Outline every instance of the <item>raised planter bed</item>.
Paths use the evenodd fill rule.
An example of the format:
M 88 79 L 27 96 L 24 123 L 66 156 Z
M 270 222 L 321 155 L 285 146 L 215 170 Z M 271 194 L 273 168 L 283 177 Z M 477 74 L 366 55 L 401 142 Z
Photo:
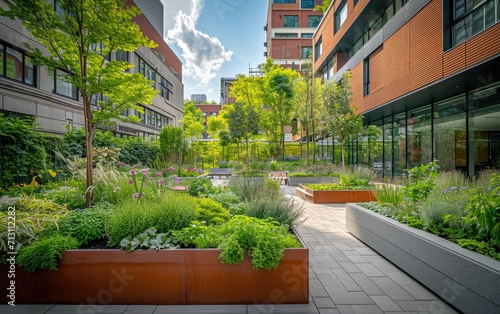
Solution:
M 346 213 L 346 226 L 348 231 L 390 261 L 462 312 L 467 313 L 500 313 L 500 262 L 480 254 L 463 248 L 452 242 L 421 230 L 405 225 L 355 204 L 347 204 Z
M 322 177 L 316 176 L 312 176 L 310 177 L 289 177 L 288 180 L 288 185 L 293 186 L 298 186 L 299 184 L 320 183 L 330 183 L 337 182 L 339 178 L 335 177 L 327 176 Z
M 128 252 L 121 250 L 72 250 L 64 252 L 57 271 L 39 271 L 35 273 L 27 273 L 20 269 L 16 269 L 15 286 L 16 303 L 80 304 L 84 307 L 93 304 L 170 304 L 174 305 L 199 304 L 309 303 L 309 261 L 307 248 L 286 249 L 284 258 L 276 269 L 269 271 L 252 269 L 250 258 L 246 257 L 243 262 L 236 265 L 221 265 L 217 249 L 188 249 Z M 8 283 L 8 265 L 2 265 L 0 275 L 1 282 Z M 4 304 L 9 301 L 4 293 L 1 299 Z
M 320 191 L 312 190 L 304 185 L 300 184 L 296 189 L 296 194 L 302 198 L 316 204 L 317 203 L 350 203 L 374 201 L 376 200 L 375 196 L 373 192 L 369 190 L 338 190 Z

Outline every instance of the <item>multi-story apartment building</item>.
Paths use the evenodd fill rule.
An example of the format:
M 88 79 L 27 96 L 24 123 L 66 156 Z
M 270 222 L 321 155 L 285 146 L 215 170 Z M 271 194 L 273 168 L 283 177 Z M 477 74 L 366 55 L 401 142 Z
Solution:
M 0 16 L 0 110 L 3 114 L 20 116 L 25 115 L 36 116 L 39 129 L 45 132 L 63 134 L 67 125 L 73 128 L 81 128 L 84 124 L 82 105 L 75 88 L 60 80 L 45 68 L 33 66 L 28 60 L 23 42 L 44 48 L 31 37 L 19 21 L 13 21 Z M 184 91 L 182 81 L 182 63 L 163 39 L 163 6 L 160 0 L 126 0 L 130 4 L 135 4 L 143 11 L 142 15 L 135 17 L 135 21 L 146 36 L 157 43 L 158 47 L 152 49 L 141 47 L 132 53 L 122 52 L 113 53 L 109 58 L 127 61 L 136 66 L 129 71 L 142 73 L 149 79 L 155 81 L 155 88 L 161 92 L 153 99 L 153 104 L 144 106 L 144 113 L 135 112 L 128 110 L 122 115 L 138 115 L 142 121 L 137 124 L 119 122 L 114 126 L 109 128 L 116 136 L 132 136 L 155 137 L 165 125 L 177 125 L 183 114 Z M 0 6 L 7 8 L 9 1 L 0 0 Z M 57 2 L 53 0 L 46 0 L 51 3 L 57 8 Z
M 296 70 L 300 71 L 300 66 L 312 53 L 312 37 L 323 16 L 323 12 L 314 12 L 313 10 L 317 5 L 321 5 L 324 0 L 269 0 L 267 22 L 263 29 L 266 31 L 266 42 L 263 43 L 266 48 L 264 56 L 272 58 L 273 62 L 288 67 L 292 67 Z
M 350 82 L 353 94 L 353 104 L 363 116 L 365 125 L 376 125 L 382 128 L 383 134 L 377 143 L 383 147 L 377 158 L 366 154 L 367 143 L 357 139 L 350 147 L 350 162 L 384 165 L 383 175 L 389 177 L 401 174 L 403 170 L 437 159 L 442 170 L 461 170 L 471 176 L 486 168 L 500 168 L 500 0 L 392 0 L 378 1 L 356 0 L 334 0 L 330 6 L 313 37 L 315 73 L 327 80 L 338 80 L 345 70 L 350 69 L 353 75 Z

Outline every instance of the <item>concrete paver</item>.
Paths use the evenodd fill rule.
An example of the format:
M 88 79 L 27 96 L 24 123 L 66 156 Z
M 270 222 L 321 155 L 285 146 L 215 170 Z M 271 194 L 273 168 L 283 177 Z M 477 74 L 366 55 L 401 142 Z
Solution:
M 309 249 L 310 261 L 310 304 L 284 304 L 212 305 L 182 306 L 146 305 L 104 305 L 93 308 L 93 312 L 85 311 L 85 313 L 117 313 L 131 314 L 135 313 L 156 314 L 183 313 L 233 313 L 238 314 L 263 313 L 340 314 L 349 313 L 353 314 L 370 313 L 458 313 L 445 302 L 360 241 L 348 233 L 345 227 L 345 204 L 312 204 L 304 201 L 295 195 L 294 187 L 283 187 L 285 193 L 300 203 L 304 203 L 307 220 L 296 229 L 302 240 Z M 78 305 L 40 305 L 16 305 L 16 308 L 6 305 L 0 305 L 0 313 L 46 314 L 67 313 L 84 313 L 78 310 Z M 225 180 L 218 180 L 216 185 L 225 185 Z

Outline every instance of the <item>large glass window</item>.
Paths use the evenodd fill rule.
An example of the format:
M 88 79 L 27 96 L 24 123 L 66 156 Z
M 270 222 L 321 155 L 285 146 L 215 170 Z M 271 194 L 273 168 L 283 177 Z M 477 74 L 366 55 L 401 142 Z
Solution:
M 493 25 L 499 18 L 495 19 L 495 12 L 498 12 L 499 0 L 490 0 L 486 1 L 482 0 L 453 0 L 452 5 L 451 40 L 451 45 L 454 46 L 462 42 L 468 38 L 475 35 Z
M 138 57 L 138 66 L 137 71 L 145 76 L 148 80 L 152 81 L 151 85 L 155 88 L 156 76 L 156 71 L 146 62 L 142 58 Z
M 313 37 L 313 33 L 302 33 L 301 36 L 301 38 L 311 38 Z
M 297 38 L 298 36 L 298 34 L 296 33 L 275 33 L 275 38 Z
M 424 164 L 430 163 L 432 160 L 432 145 L 431 122 L 431 105 L 427 105 L 409 112 L 407 122 L 408 150 L 408 160 L 410 168 Z
M 334 59 L 332 59 L 334 58 L 330 59 L 327 65 L 328 73 L 328 79 L 333 78 L 334 72 Z
M 283 27 L 298 27 L 298 16 L 296 15 L 285 15 L 283 18 Z
M 54 92 L 60 95 L 61 95 L 75 99 L 78 99 L 78 91 L 76 87 L 70 83 L 66 81 L 65 82 L 64 76 L 68 74 L 60 70 L 55 71 L 54 80 Z
M 119 50 L 115 52 L 115 55 L 116 61 L 121 61 L 128 62 L 128 53 L 127 51 Z
M 312 48 L 311 46 L 307 46 L 305 47 L 301 47 L 301 58 L 304 59 L 308 59 L 312 54 Z
M 308 27 L 311 27 L 316 28 L 319 24 L 321 20 L 321 16 L 309 16 L 308 19 Z
M 404 173 L 404 171 L 407 167 L 406 162 L 406 117 L 405 113 L 394 115 L 393 128 L 392 127 L 393 135 L 393 154 L 394 166 L 393 175 L 398 176 Z
M 382 166 L 383 168 L 383 177 L 392 177 L 393 149 L 393 130 L 392 117 L 384 118 L 384 124 L 382 128 L 383 134 L 383 157 L 384 161 Z
M 150 125 L 155 126 L 155 122 L 156 114 L 154 111 L 147 109 L 147 123 Z
M 315 7 L 315 0 L 301 0 L 301 9 L 311 9 Z
M 461 170 L 466 172 L 467 153 L 466 150 L 466 136 L 465 94 L 457 97 L 436 102 L 434 106 L 434 141 L 435 157 L 438 161 L 442 171 Z
M 34 85 L 35 83 L 35 66 L 31 63 L 31 59 L 30 58 L 25 56 L 24 61 L 25 61 L 24 72 L 24 82 L 30 85 Z
M 347 2 L 345 1 L 340 7 L 335 14 L 335 27 L 334 32 L 337 32 L 347 19 Z
M 366 96 L 370 93 L 370 65 L 369 58 L 367 58 L 363 60 L 363 95 Z
M 273 0 L 273 3 L 296 3 L 296 0 Z

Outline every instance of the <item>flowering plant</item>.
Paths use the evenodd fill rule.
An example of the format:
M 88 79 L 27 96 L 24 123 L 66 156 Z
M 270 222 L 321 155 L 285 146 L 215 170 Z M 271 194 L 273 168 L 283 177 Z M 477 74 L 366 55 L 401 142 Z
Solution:
M 138 169 L 139 165 L 140 164 L 132 165 L 130 170 L 128 170 L 128 174 L 130 178 L 129 183 L 134 186 L 135 191 L 132 195 L 133 198 L 139 199 L 146 195 L 144 188 L 147 186 L 148 182 L 153 182 L 159 188 L 163 186 L 168 186 L 171 180 L 172 179 L 176 179 L 176 175 L 170 175 L 165 178 L 163 172 L 157 172 L 153 175 L 150 174 L 150 168 Z M 120 162 L 117 164 L 121 167 L 128 167 L 124 162 Z M 178 178 L 175 182 L 179 183 L 177 182 Z

